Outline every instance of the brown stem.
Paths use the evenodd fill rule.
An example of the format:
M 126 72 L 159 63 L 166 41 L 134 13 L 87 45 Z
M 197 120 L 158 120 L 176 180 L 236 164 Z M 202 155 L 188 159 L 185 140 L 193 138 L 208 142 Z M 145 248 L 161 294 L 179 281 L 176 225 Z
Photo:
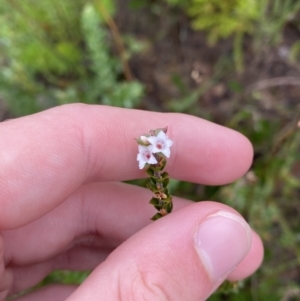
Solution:
M 286 77 L 278 77 L 262 80 L 258 82 L 254 83 L 250 85 L 246 88 L 246 92 L 249 93 L 255 91 L 257 91 L 270 88 L 275 87 L 286 85 L 295 86 L 299 86 L 300 84 L 300 77 L 288 76 Z
M 127 81 L 132 81 L 133 77 L 129 66 L 128 61 L 125 56 L 125 48 L 121 38 L 121 36 L 117 26 L 115 22 L 111 17 L 104 6 L 101 1 L 94 0 L 95 4 L 98 8 L 105 21 L 109 27 L 113 35 L 119 54 L 123 66 L 124 72 L 124 74 Z
M 161 172 L 159 171 L 154 171 L 154 177 L 159 178 L 160 180 L 161 176 Z M 156 187 L 161 190 L 162 190 L 163 187 L 162 183 L 158 182 L 157 185 L 158 186 L 160 187 Z
M 295 133 L 295 132 L 299 126 L 300 111 L 300 107 L 298 107 L 298 111 L 293 121 L 286 126 L 279 134 L 274 146 L 273 147 L 271 151 L 272 157 L 276 155 L 282 147 L 287 140 L 288 140 L 291 135 Z

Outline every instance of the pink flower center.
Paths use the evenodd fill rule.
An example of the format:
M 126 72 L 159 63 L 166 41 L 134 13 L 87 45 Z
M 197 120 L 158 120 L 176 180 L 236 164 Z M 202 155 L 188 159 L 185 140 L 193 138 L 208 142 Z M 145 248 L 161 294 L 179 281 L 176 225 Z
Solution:
M 148 161 L 151 157 L 151 152 L 147 150 L 146 149 L 143 153 L 144 159 L 146 161 Z
M 156 147 L 159 149 L 163 149 L 164 145 L 163 142 L 159 141 L 158 143 L 157 141 Z

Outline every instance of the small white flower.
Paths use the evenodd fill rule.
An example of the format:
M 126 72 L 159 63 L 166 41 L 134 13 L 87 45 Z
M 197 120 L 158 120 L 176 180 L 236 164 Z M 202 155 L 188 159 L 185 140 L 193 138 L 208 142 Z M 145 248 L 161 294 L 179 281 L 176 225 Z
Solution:
M 167 135 L 162 131 L 160 131 L 157 136 L 151 136 L 146 139 L 149 141 L 149 142 L 153 147 L 151 151 L 153 152 L 151 153 L 159 153 L 159 152 L 163 154 L 168 158 L 170 157 L 170 147 L 172 146 L 173 142 L 173 141 L 169 139 Z
M 144 168 L 146 163 L 150 164 L 154 164 L 158 163 L 156 159 L 153 155 L 152 151 L 153 147 L 152 145 L 146 146 L 142 146 L 140 144 L 138 148 L 139 152 L 137 156 L 137 161 L 139 161 L 139 168 L 142 169 Z

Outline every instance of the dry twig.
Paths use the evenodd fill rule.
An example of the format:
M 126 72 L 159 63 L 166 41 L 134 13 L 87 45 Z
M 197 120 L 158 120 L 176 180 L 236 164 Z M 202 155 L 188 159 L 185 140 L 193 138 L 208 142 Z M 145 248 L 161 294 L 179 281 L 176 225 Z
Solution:
M 289 76 L 285 77 L 279 77 L 262 80 L 258 82 L 254 83 L 250 85 L 246 88 L 246 93 L 250 93 L 255 91 L 262 90 L 274 87 L 288 85 L 296 86 L 299 85 L 300 87 L 300 77 L 296 77 Z

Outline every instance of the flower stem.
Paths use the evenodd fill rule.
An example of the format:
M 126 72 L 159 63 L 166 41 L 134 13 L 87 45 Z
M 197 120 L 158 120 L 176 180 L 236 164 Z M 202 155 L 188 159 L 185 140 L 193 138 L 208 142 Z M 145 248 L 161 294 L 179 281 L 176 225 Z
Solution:
M 150 176 L 150 181 L 148 186 L 155 195 L 149 202 L 159 211 L 152 218 L 152 220 L 156 220 L 168 214 L 172 211 L 173 206 L 172 201 L 172 197 L 169 192 L 167 188 L 169 181 L 169 176 L 167 172 L 163 172 L 165 165 L 165 158 L 161 157 L 158 161 L 158 163 L 154 165 L 150 165 L 147 171 Z

